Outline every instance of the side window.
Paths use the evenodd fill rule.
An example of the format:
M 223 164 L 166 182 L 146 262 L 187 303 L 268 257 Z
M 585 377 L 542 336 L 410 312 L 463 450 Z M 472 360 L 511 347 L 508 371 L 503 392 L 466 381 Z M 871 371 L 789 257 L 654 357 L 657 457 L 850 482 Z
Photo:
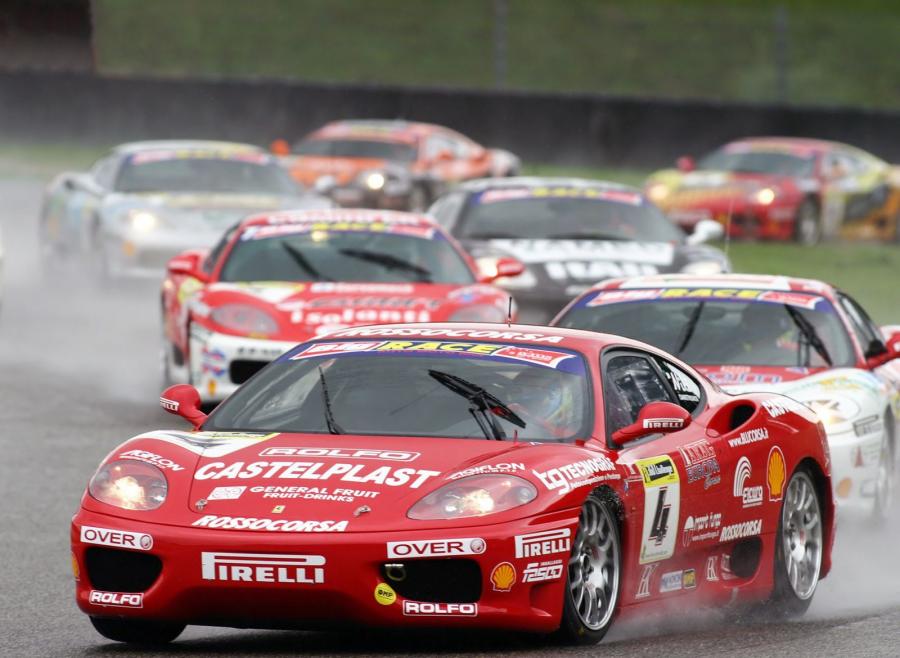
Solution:
M 607 431 L 610 434 L 635 422 L 639 412 L 647 403 L 657 401 L 675 402 L 656 368 L 652 364 L 649 358 L 632 353 L 624 353 L 612 357 L 607 361 L 603 375 L 603 386 Z
M 117 170 L 118 160 L 116 156 L 111 155 L 103 158 L 95 163 L 91 169 L 91 175 L 96 182 L 105 189 L 112 189 L 116 170 Z
M 667 361 L 657 357 L 656 361 L 675 394 L 679 405 L 692 414 L 700 407 L 704 397 L 703 387 L 689 375 L 679 368 Z
M 454 192 L 445 195 L 437 200 L 431 207 L 428 212 L 442 227 L 448 231 L 452 231 L 458 219 L 461 209 L 466 197 L 466 193 L 462 192 Z
M 424 155 L 427 160 L 432 160 L 442 152 L 449 152 L 455 156 L 454 144 L 451 140 L 444 136 L 435 134 L 428 137 L 425 144 Z
M 886 349 L 881 332 L 862 307 L 851 298 L 841 293 L 839 299 L 843 309 L 851 319 L 850 325 L 866 357 L 883 353 Z
M 202 271 L 207 274 L 211 274 L 223 251 L 230 242 L 238 229 L 237 225 L 228 230 L 219 241 L 211 250 L 203 262 L 201 266 Z

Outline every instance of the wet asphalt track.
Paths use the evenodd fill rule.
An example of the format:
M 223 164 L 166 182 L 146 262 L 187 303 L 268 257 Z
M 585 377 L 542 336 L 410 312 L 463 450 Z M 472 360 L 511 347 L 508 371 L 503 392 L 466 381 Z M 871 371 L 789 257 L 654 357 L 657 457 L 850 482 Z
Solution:
M 179 420 L 158 410 L 156 282 L 140 282 L 100 292 L 70 274 L 49 278 L 41 275 L 35 227 L 42 183 L 30 177 L 0 179 L 0 223 L 6 254 L 5 280 L 0 325 L 0 497 L 3 503 L 0 549 L 0 656 L 52 656 L 155 655 L 108 642 L 95 633 L 73 602 L 68 543 L 68 523 L 86 483 L 100 459 L 117 443 L 145 429 L 179 426 Z M 379 633 L 356 631 L 341 633 L 268 632 L 192 627 L 164 654 L 168 656 L 405 655 L 570 655 L 674 657 L 681 656 L 900 656 L 900 517 L 880 531 L 844 523 L 838 531 L 834 571 L 821 585 L 807 618 L 793 623 L 726 623 L 718 611 L 676 613 L 616 626 L 600 647 L 562 649 L 531 636 Z

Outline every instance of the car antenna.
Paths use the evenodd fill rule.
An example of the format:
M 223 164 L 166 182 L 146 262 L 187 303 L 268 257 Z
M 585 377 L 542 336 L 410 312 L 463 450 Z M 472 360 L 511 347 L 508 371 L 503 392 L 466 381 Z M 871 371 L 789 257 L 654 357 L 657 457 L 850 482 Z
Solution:
M 508 299 L 507 327 L 511 327 L 511 320 L 513 300 L 512 296 L 510 295 Z
M 726 220 L 725 233 L 725 239 L 724 252 L 727 259 L 729 254 L 730 242 L 730 236 L 731 234 L 730 229 L 732 218 L 733 209 L 734 201 L 733 196 L 729 202 L 729 207 L 727 216 Z

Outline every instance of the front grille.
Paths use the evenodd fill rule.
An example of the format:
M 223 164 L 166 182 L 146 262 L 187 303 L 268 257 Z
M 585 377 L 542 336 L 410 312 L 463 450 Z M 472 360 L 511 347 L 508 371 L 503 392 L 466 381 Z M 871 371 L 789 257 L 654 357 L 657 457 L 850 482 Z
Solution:
M 90 547 L 86 552 L 86 563 L 88 578 L 95 589 L 107 591 L 132 593 L 146 591 L 156 580 L 161 572 L 162 564 L 160 559 L 152 554 L 106 548 Z
M 268 362 L 255 360 L 232 360 L 230 367 L 229 374 L 231 381 L 235 384 L 241 384 L 245 382 L 257 372 L 269 363 Z
M 482 581 L 480 568 L 475 560 L 459 559 L 437 559 L 435 560 L 416 560 L 405 562 L 392 562 L 382 565 L 381 572 L 386 581 L 402 597 L 417 601 L 441 603 L 470 603 L 478 601 L 481 596 Z

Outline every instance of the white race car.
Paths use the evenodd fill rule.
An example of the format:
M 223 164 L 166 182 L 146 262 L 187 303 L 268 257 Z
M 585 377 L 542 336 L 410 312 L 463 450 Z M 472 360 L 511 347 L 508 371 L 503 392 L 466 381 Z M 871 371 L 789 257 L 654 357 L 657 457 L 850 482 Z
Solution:
M 897 421 L 900 410 L 900 326 L 878 328 L 859 304 L 848 295 L 820 281 L 782 277 L 732 274 L 711 276 L 665 275 L 610 280 L 602 283 L 569 304 L 553 322 L 557 325 L 623 335 L 651 343 L 683 359 L 730 392 L 771 391 L 787 395 L 815 410 L 825 427 L 829 441 L 835 499 L 843 512 L 853 510 L 883 518 L 892 503 L 897 451 Z M 770 440 L 765 431 L 748 430 L 729 442 L 738 447 Z M 767 410 L 774 418 L 785 411 L 775 408 Z
M 47 189 L 40 221 L 42 249 L 48 265 L 68 256 L 83 257 L 99 276 L 161 275 L 168 260 L 185 249 L 210 247 L 237 220 L 255 212 L 282 209 L 331 207 L 334 203 L 320 196 L 306 193 L 277 162 L 275 158 L 253 145 L 207 141 L 146 141 L 120 145 L 96 162 L 88 172 L 66 172 L 56 177 Z

